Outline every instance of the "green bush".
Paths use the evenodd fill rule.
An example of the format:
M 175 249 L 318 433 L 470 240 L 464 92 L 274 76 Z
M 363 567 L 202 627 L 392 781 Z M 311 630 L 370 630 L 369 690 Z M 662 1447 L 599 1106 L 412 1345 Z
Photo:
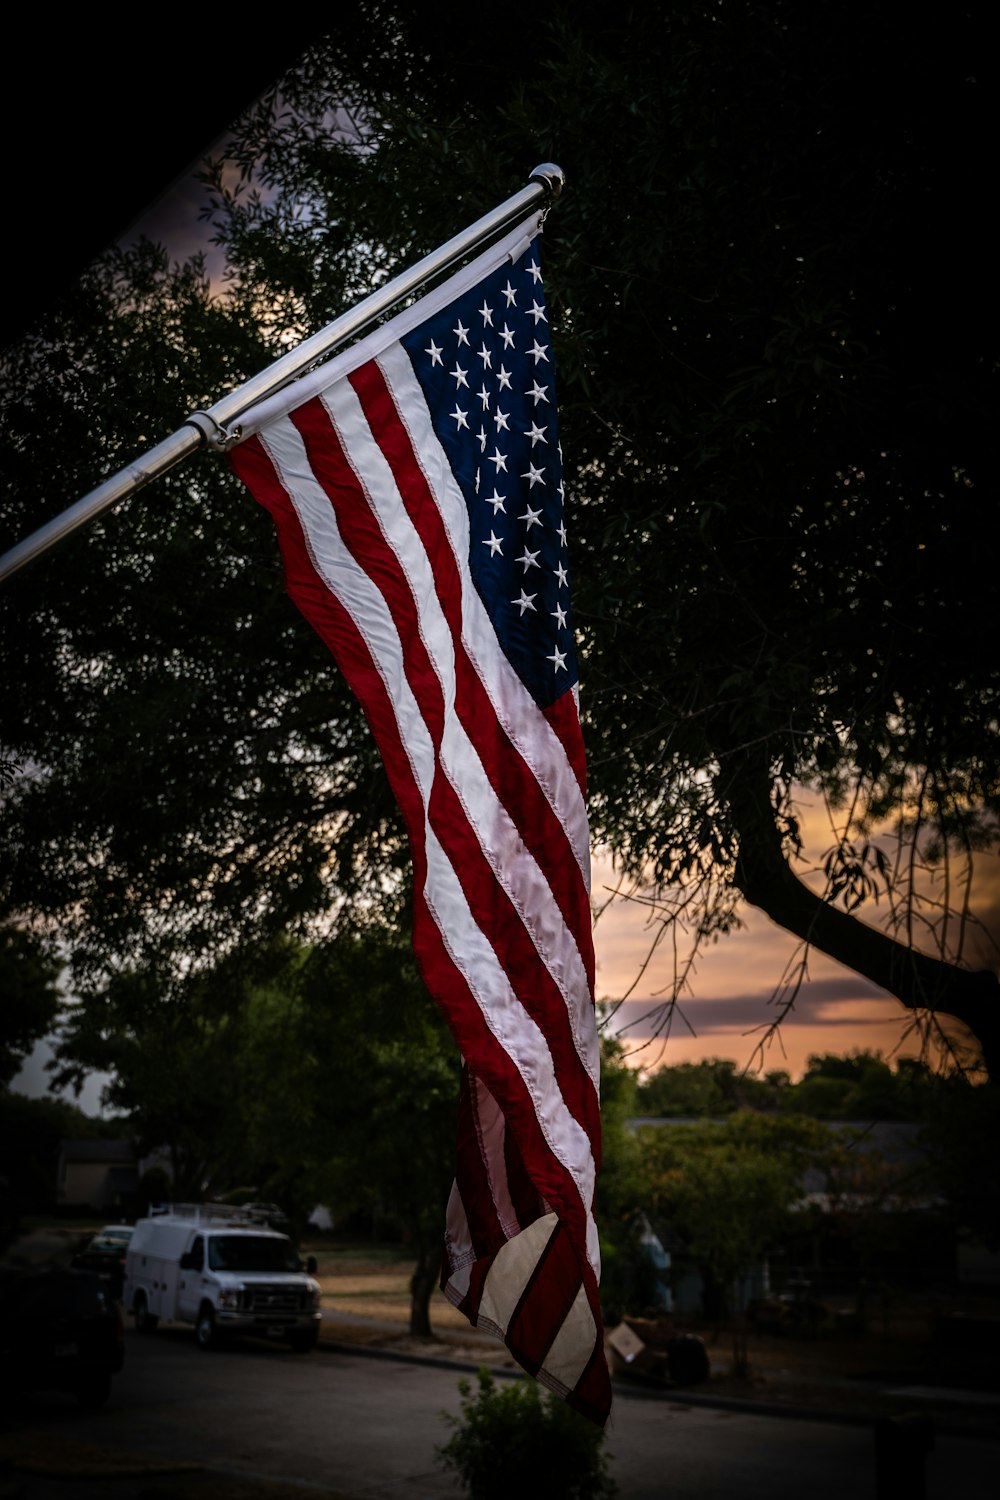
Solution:
M 536 1381 L 524 1378 L 498 1383 L 485 1367 L 477 1372 L 478 1389 L 474 1394 L 470 1380 L 459 1379 L 462 1416 L 443 1415 L 456 1430 L 447 1443 L 437 1448 L 438 1461 L 455 1472 L 471 1500 L 509 1500 L 510 1494 L 530 1490 L 556 1500 L 612 1500 L 618 1489 L 607 1473 L 602 1447 L 605 1433 L 549 1391 L 542 1393 Z

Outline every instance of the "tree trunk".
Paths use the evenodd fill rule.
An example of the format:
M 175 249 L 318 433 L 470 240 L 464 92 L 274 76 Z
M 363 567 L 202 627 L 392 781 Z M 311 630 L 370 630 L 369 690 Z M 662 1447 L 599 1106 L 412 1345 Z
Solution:
M 895 996 L 906 1008 L 948 1014 L 963 1024 L 978 1041 L 990 1080 L 1000 1079 L 1000 981 L 993 971 L 971 971 L 918 952 L 824 901 L 797 878 L 787 862 L 771 805 L 769 768 L 765 757 L 744 757 L 736 766 L 725 790 L 741 840 L 734 883 L 748 902 L 764 911 L 775 923 Z
M 432 1249 L 419 1241 L 417 1262 L 410 1284 L 411 1296 L 410 1335 L 417 1338 L 429 1339 L 433 1336 L 430 1322 L 429 1307 L 430 1299 L 438 1283 L 441 1263 L 441 1249 L 439 1244 Z

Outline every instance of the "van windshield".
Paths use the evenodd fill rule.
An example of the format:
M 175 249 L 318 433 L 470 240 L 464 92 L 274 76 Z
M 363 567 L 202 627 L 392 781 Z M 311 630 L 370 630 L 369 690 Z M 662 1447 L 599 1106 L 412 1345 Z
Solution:
M 208 1263 L 211 1270 L 237 1272 L 296 1272 L 302 1269 L 297 1252 L 291 1241 L 282 1238 L 253 1235 L 211 1235 L 208 1244 Z

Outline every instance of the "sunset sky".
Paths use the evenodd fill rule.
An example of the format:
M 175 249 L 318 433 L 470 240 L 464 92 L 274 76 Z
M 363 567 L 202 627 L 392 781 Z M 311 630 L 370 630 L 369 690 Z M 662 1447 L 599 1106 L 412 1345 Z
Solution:
M 785 970 L 801 954 L 798 942 L 757 911 L 743 908 L 744 927 L 709 946 L 698 959 L 667 1035 L 663 1036 L 663 997 L 672 982 L 673 952 L 669 941 L 663 944 L 639 978 L 652 938 L 646 905 L 620 898 L 604 908 L 595 925 L 598 1001 L 619 1002 L 607 1025 L 625 1044 L 634 1065 L 646 1069 L 709 1058 L 726 1058 L 751 1071 L 787 1070 L 794 1078 L 800 1076 L 810 1054 L 878 1050 L 888 1057 L 919 1054 L 919 1038 L 905 1035 L 910 1017 L 901 1005 L 869 982 L 814 950 L 808 957 L 807 974 L 790 1013 L 763 1052 L 760 1045 L 775 1016 Z M 977 870 L 974 909 L 987 921 L 1000 909 L 1000 861 L 991 857 Z M 828 818 L 815 802 L 802 818 L 807 853 L 814 859 L 831 843 Z M 44 1062 L 51 1052 L 43 1043 L 15 1083 L 17 1090 L 37 1095 L 48 1092 Z M 618 883 L 609 859 L 595 854 L 592 887 L 598 908 Z M 101 1079 L 94 1078 L 78 1102 L 90 1113 L 98 1113 Z M 985 939 L 970 948 L 970 962 L 986 965 L 997 962 Z
M 608 1028 L 626 1044 L 633 1064 L 645 1068 L 715 1057 L 731 1059 L 751 1071 L 784 1069 L 799 1077 L 810 1053 L 844 1053 L 855 1049 L 880 1050 L 887 1056 L 901 1045 L 909 1017 L 897 1001 L 864 979 L 815 950 L 808 956 L 807 975 L 778 1035 L 762 1046 L 780 1005 L 784 973 L 801 955 L 801 944 L 755 909 L 743 908 L 743 928 L 720 938 L 697 958 L 687 988 L 664 1040 L 663 996 L 670 993 L 674 956 L 669 941 L 661 945 L 639 983 L 635 983 L 652 937 L 645 908 L 621 900 L 603 914 L 595 927 L 598 999 L 615 999 L 631 991 L 631 996 L 616 1008 Z M 595 861 L 595 891 L 612 878 L 605 863 Z M 901 1051 L 916 1056 L 920 1046 L 912 1037 Z
M 711 944 L 697 959 L 665 1043 L 662 1039 L 662 998 L 670 993 L 674 961 L 671 943 L 664 942 L 637 983 L 652 937 L 647 908 L 636 902 L 616 901 L 599 917 L 595 929 L 598 999 L 631 996 L 615 1013 L 611 1027 L 629 1047 L 632 1062 L 645 1068 L 708 1057 L 728 1058 L 752 1070 L 786 1069 L 797 1078 L 811 1053 L 881 1050 L 885 1056 L 920 1055 L 920 1037 L 909 1034 L 910 1013 L 878 987 L 814 949 L 807 955 L 806 976 L 788 1016 L 762 1052 L 761 1045 L 781 1003 L 784 979 L 802 956 L 800 943 L 756 909 L 742 907 L 743 927 Z M 996 967 L 1000 954 L 993 939 L 1000 929 L 1000 859 L 983 854 L 975 867 L 963 956 L 969 967 Z M 824 807 L 818 796 L 800 794 L 798 807 L 805 856 L 795 872 L 814 889 L 822 890 L 821 858 L 840 830 L 840 821 Z M 593 888 L 596 899 L 617 884 L 609 861 L 595 857 Z M 886 902 L 864 906 L 865 920 L 877 927 L 887 920 Z M 940 899 L 941 871 L 918 883 L 928 900 Z M 890 857 L 895 842 L 890 829 L 877 839 Z M 950 940 L 957 936 L 954 917 L 950 926 Z

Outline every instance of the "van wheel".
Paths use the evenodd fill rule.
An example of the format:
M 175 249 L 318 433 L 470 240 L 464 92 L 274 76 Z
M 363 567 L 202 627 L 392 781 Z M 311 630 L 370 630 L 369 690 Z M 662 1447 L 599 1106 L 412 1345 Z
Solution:
M 207 1350 L 217 1347 L 218 1337 L 214 1316 L 212 1309 L 206 1305 L 200 1309 L 195 1327 L 195 1336 L 198 1347 Z
M 149 1334 L 155 1331 L 159 1321 L 158 1317 L 150 1313 L 145 1295 L 138 1292 L 134 1305 L 135 1330 L 141 1334 Z

